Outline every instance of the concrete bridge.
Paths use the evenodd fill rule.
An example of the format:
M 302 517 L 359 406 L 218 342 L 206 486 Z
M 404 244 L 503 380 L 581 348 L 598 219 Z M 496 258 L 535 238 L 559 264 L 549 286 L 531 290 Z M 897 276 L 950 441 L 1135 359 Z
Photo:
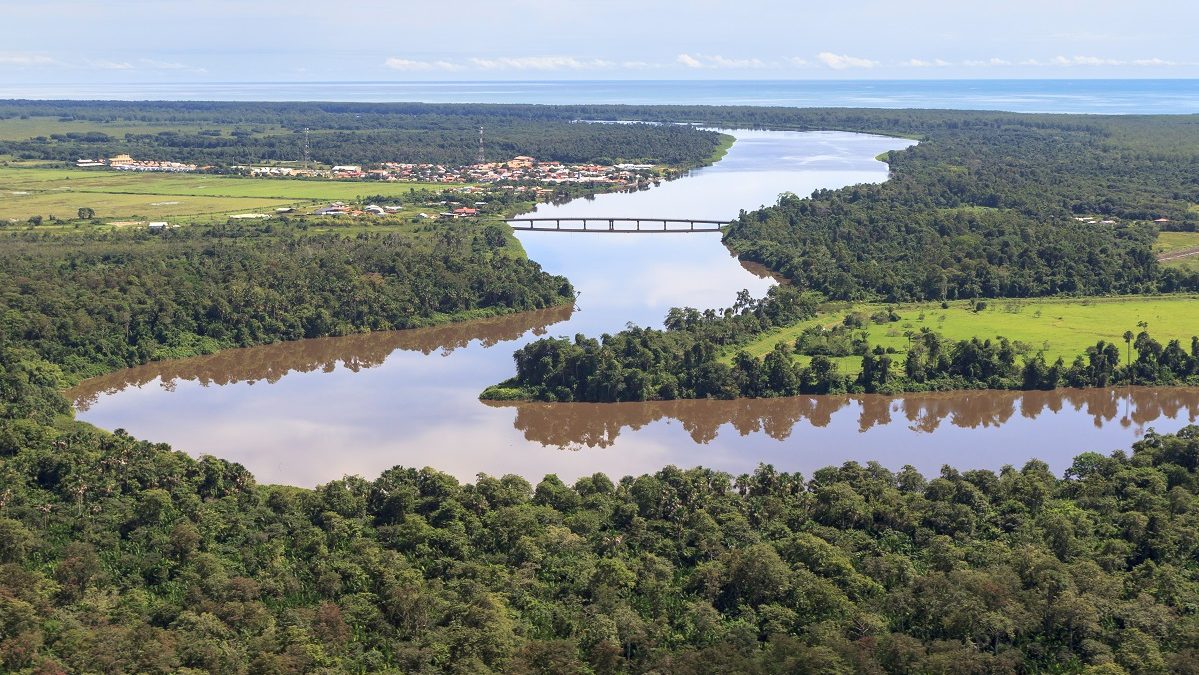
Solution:
M 532 217 L 528 218 L 511 218 L 506 221 L 514 230 L 558 232 L 621 233 L 684 233 L 719 232 L 730 223 L 724 220 L 677 218 L 582 217 Z

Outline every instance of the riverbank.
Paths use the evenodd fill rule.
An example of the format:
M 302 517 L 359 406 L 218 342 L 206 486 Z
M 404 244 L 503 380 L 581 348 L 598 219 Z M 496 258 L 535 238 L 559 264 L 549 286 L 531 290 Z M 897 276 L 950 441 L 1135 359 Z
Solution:
M 1121 385 L 1199 385 L 1199 339 L 1194 333 L 1195 297 L 1058 301 L 1006 301 L 1000 314 L 984 301 L 903 306 L 849 305 L 849 312 L 834 312 L 817 294 L 779 285 L 758 301 L 743 293 L 735 304 L 717 313 L 675 308 L 667 317 L 664 330 L 633 327 L 601 338 L 541 339 L 515 352 L 516 376 L 485 389 L 479 396 L 484 400 L 606 403 L 687 399 L 769 398 L 808 394 L 887 393 L 963 390 L 1044 390 Z M 1154 317 L 1162 341 L 1151 336 L 1149 317 Z M 1062 335 L 1054 354 L 1048 335 Z M 747 346 L 763 351 L 756 356 Z

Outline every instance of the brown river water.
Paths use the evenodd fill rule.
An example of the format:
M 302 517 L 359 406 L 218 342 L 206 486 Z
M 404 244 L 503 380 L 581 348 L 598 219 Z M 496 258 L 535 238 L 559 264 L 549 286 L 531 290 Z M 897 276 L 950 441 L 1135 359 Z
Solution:
M 775 280 L 759 268 L 739 264 L 714 234 L 606 234 L 520 233 L 526 251 L 550 271 L 568 275 L 581 293 L 576 308 L 566 307 L 431 328 L 284 343 L 138 367 L 87 381 L 70 392 L 81 419 L 197 454 L 210 454 L 244 464 L 263 482 L 310 486 L 352 473 L 372 478 L 393 465 L 430 466 L 470 481 L 478 474 L 520 474 L 534 481 L 551 472 L 568 481 L 600 470 L 614 477 L 652 472 L 666 465 L 706 466 L 734 473 L 752 471 L 760 462 L 803 473 L 847 461 L 878 461 L 892 469 L 911 464 L 928 474 L 949 463 L 960 468 L 997 468 L 1038 458 L 1062 472 L 1079 452 L 1123 449 L 1151 428 L 1170 433 L 1199 417 L 1199 389 L 1060 390 L 1053 392 L 961 392 L 900 396 L 811 396 L 780 399 L 599 404 L 482 403 L 476 397 L 483 388 L 512 375 L 512 351 L 539 336 L 614 333 L 628 322 L 659 326 L 670 306 L 723 307 L 743 288 L 760 297 Z M 742 210 L 773 202 L 778 194 L 886 180 L 886 166 L 873 158 L 879 153 L 908 146 L 910 141 L 852 134 L 737 131 L 738 142 L 722 162 L 648 191 L 607 195 L 538 209 L 536 216 L 731 219 Z

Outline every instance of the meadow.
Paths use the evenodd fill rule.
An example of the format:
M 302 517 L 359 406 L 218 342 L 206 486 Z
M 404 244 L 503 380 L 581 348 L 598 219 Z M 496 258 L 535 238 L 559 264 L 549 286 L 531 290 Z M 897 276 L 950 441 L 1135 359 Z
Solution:
M 1199 248 L 1199 232 L 1161 232 L 1155 242 L 1154 251 L 1159 255 L 1191 249 Z M 1199 255 L 1185 257 L 1164 261 L 1160 264 L 1166 267 L 1172 267 L 1187 271 L 1199 271 Z
M 269 211 L 281 207 L 304 207 L 319 203 L 338 200 L 349 201 L 369 194 L 405 198 L 420 190 L 438 191 L 457 186 L 444 184 L 363 182 L 316 180 L 253 178 L 199 174 L 132 173 L 100 170 L 23 168 L 0 167 L 0 218 L 22 221 L 37 215 L 47 218 L 51 215 L 63 220 L 74 219 L 79 208 L 93 208 L 99 220 L 119 220 L 185 217 L 201 220 L 222 220 L 230 214 Z
M 889 305 L 879 303 L 831 304 L 814 319 L 763 334 L 743 348 L 759 358 L 769 352 L 778 341 L 793 345 L 804 329 L 814 325 L 830 327 L 841 323 L 848 314 L 861 315 L 870 344 L 894 349 L 900 354 L 895 360 L 901 364 L 908 345 L 907 332 L 919 332 L 926 327 L 953 340 L 1003 337 L 1020 342 L 1030 355 L 1042 351 L 1049 363 L 1061 356 L 1067 363 L 1101 339 L 1116 343 L 1124 350 L 1123 334 L 1127 329 L 1137 333 L 1144 329 L 1163 345 L 1170 339 L 1182 339 L 1184 348 L 1190 350 L 1190 337 L 1199 334 L 1199 295 L 1127 296 L 1109 298 L 986 300 L 984 310 L 975 311 L 975 301 L 951 301 L 945 309 L 937 302 Z M 852 356 L 835 359 L 843 372 L 854 373 L 860 371 L 861 357 Z M 900 320 L 878 324 L 869 319 L 870 315 L 894 309 Z

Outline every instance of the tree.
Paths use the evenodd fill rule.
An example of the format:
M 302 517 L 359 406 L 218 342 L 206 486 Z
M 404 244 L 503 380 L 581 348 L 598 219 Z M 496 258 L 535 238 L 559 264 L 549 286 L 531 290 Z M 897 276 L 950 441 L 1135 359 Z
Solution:
M 1123 335 L 1123 339 L 1125 340 L 1127 349 L 1127 362 L 1130 367 L 1131 365 L 1131 344 L 1135 334 L 1130 330 L 1126 330 Z
M 77 214 L 78 219 L 83 220 L 89 220 L 95 218 L 95 212 L 93 208 L 87 207 L 82 207 L 78 209 Z

